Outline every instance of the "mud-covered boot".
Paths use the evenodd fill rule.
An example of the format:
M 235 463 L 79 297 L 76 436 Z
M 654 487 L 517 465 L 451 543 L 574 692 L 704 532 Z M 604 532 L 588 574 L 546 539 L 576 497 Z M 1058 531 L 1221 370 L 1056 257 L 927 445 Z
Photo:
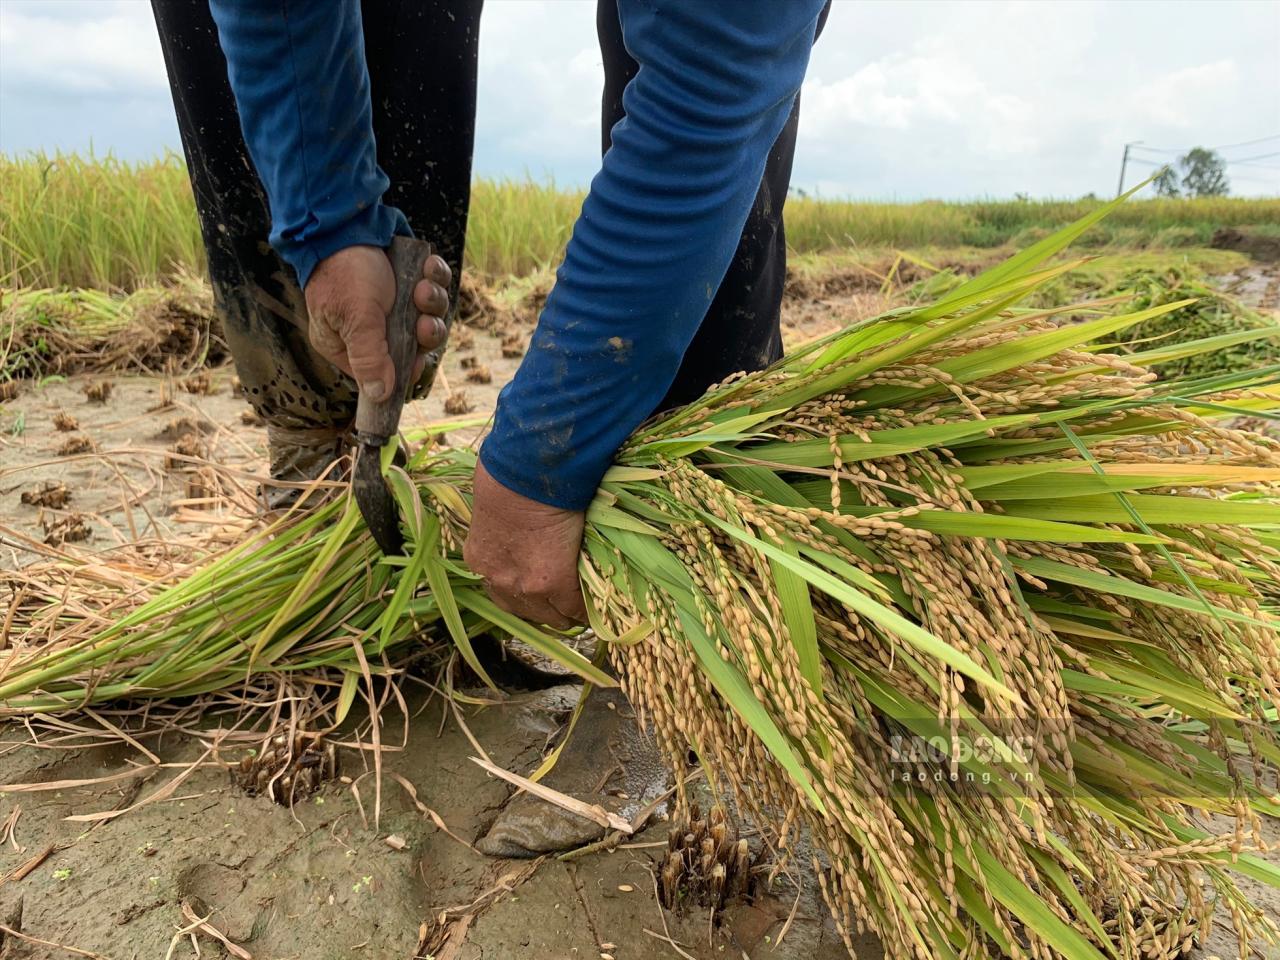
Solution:
M 591 692 L 580 717 L 553 770 L 541 782 L 548 787 L 630 819 L 670 788 L 670 771 L 654 741 L 641 730 L 625 696 L 617 689 L 596 689 Z M 514 794 L 477 846 L 480 851 L 493 856 L 527 858 L 573 848 L 604 838 L 605 829 L 597 823 L 523 792 Z
M 327 475 L 332 479 L 338 479 L 334 465 L 344 454 L 346 431 L 333 427 L 302 429 L 292 429 L 268 423 L 267 427 L 271 482 L 262 483 L 261 493 L 267 509 L 273 511 L 286 509 L 298 499 L 304 485 Z

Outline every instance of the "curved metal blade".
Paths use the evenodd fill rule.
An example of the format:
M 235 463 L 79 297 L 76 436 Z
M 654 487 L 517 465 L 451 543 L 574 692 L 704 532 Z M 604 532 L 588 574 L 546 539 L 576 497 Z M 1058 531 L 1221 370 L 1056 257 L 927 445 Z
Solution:
M 397 430 L 405 401 L 411 386 L 409 381 L 418 347 L 415 331 L 418 313 L 412 299 L 413 287 L 422 278 L 424 262 L 433 249 L 430 243 L 398 236 L 392 239 L 388 253 L 396 279 L 396 298 L 387 320 L 387 346 L 395 371 L 395 380 L 388 396 L 375 402 L 364 390 L 359 393 L 354 423 L 358 454 L 352 479 L 352 490 L 366 524 L 385 555 L 403 553 L 403 540 L 399 527 L 399 513 L 394 499 L 381 474 L 381 451 Z
M 399 511 L 380 469 L 381 452 L 379 448 L 367 445 L 359 445 L 352 480 L 352 490 L 361 514 L 375 541 L 385 555 L 398 555 L 403 553 L 404 541 L 399 525 Z

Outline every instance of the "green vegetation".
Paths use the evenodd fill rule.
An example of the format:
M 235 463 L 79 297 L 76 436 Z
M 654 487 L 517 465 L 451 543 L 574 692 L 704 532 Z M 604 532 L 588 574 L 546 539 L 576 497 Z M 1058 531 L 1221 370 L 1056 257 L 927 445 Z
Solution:
M 71 156 L 0 161 L 0 381 L 90 370 L 161 369 L 171 353 L 183 367 L 224 358 L 208 286 L 203 280 L 203 252 L 185 168 L 176 155 L 140 165 Z M 793 292 L 821 299 L 824 289 L 907 289 L 910 303 L 936 297 L 999 259 L 1008 249 L 988 244 L 1035 242 L 1054 224 L 1097 206 L 1093 201 L 886 204 L 824 201 L 797 196 L 788 203 L 788 239 L 792 246 Z M 1280 201 L 1204 199 L 1129 202 L 1086 236 L 1102 256 L 1038 288 L 1029 302 L 1050 308 L 1088 298 L 1136 294 L 1133 310 L 1151 302 L 1161 284 L 1171 299 L 1194 294 L 1204 301 L 1139 332 L 1144 336 L 1166 338 L 1252 328 L 1264 319 L 1208 286 L 1211 279 L 1231 274 L 1250 262 L 1242 253 L 1182 244 L 1202 242 L 1217 224 L 1253 224 L 1249 230 L 1266 233 L 1265 219 L 1280 217 Z M 501 303 L 522 301 L 548 283 L 547 265 L 559 258 L 583 194 L 537 183 L 477 181 L 469 226 L 468 257 L 482 275 L 470 291 Z M 1212 363 L 1273 362 L 1279 348 L 1274 341 L 1245 343 L 1210 357 L 1185 358 L 1161 374 Z M 1109 243 L 1149 244 L 1150 250 L 1105 246 Z
M 87 287 L 128 290 L 161 280 L 178 269 L 201 273 L 204 258 L 185 167 L 176 155 L 135 165 L 108 158 L 39 154 L 21 158 L 0 157 L 0 285 L 15 287 Z M 800 253 L 845 248 L 911 248 L 965 245 L 988 248 L 1026 245 L 1101 206 L 1098 200 L 885 203 L 794 197 L 788 201 L 787 236 L 792 249 Z M 581 191 L 563 190 L 552 183 L 480 180 L 474 185 L 468 240 L 468 262 L 487 277 L 521 275 L 556 264 L 583 196 Z M 1092 245 L 1179 247 L 1205 245 L 1219 226 L 1246 226 L 1273 231 L 1280 229 L 1280 199 L 1201 198 L 1144 200 L 1127 203 L 1085 239 Z
M 1250 309 L 1235 298 L 1203 283 L 1188 271 L 1174 268 L 1158 271 L 1135 271 L 1117 284 L 1115 292 L 1132 295 L 1126 309 L 1140 311 L 1181 301 L 1182 305 L 1171 311 L 1142 321 L 1126 331 L 1126 339 L 1142 350 L 1192 342 L 1211 337 L 1219 337 L 1220 347 L 1216 350 L 1173 357 L 1165 362 L 1151 364 L 1151 369 L 1163 378 L 1176 378 L 1188 375 L 1208 375 L 1256 368 L 1280 362 L 1280 322 Z M 1251 333 L 1270 330 L 1270 338 L 1255 339 Z
M 998 200 L 949 203 L 935 201 L 905 204 L 792 198 L 787 205 L 787 238 L 794 250 L 803 251 L 852 246 L 876 246 L 913 249 L 930 245 L 990 247 L 1027 245 L 1103 206 L 1100 200 Z M 1130 201 L 1082 239 L 1084 246 L 1175 247 L 1208 245 L 1215 230 L 1224 226 L 1261 226 L 1269 230 L 1280 226 L 1280 199 L 1205 198 L 1186 200 L 1152 199 Z
M 1226 172 L 1227 164 L 1217 152 L 1203 147 L 1196 147 L 1177 159 L 1176 165 L 1167 166 L 1156 175 L 1153 186 L 1160 197 L 1222 197 L 1228 194 L 1230 185 Z
M 1170 304 L 1173 308 L 1127 328 L 1122 343 L 1107 341 L 1106 347 L 1122 353 L 1169 347 L 1213 337 L 1220 337 L 1218 350 L 1192 352 L 1148 365 L 1160 378 L 1175 378 L 1191 374 L 1202 375 L 1252 369 L 1280 363 L 1280 323 L 1274 315 L 1255 311 L 1236 298 L 1207 282 L 1207 278 L 1225 275 L 1247 262 L 1243 256 L 1229 251 L 1195 249 L 1184 252 L 1135 253 L 1097 258 L 1066 274 L 1041 285 L 1026 301 L 1031 305 L 1053 309 L 1087 300 L 1112 304 L 1121 312 L 1135 313 Z M 962 254 L 955 263 L 925 276 L 905 292 L 909 302 L 928 301 L 959 286 L 972 270 Z M 914 265 L 928 261 L 912 257 Z
M 89 287 L 70 289 L 21 289 L 0 293 L 0 383 L 21 378 L 32 379 L 86 371 L 141 370 L 181 370 L 224 361 L 227 355 L 209 286 L 205 279 L 180 271 L 168 277 L 163 285 L 138 287 L 129 293 L 115 293 Z
M 42 154 L 20 160 L 0 159 L 0 287 L 63 287 L 129 291 L 181 271 L 204 273 L 204 255 L 191 190 L 182 161 L 173 155 L 148 163 L 130 164 L 110 158 L 85 158 L 73 155 L 47 157 Z
M 524 276 L 556 265 L 569 238 L 585 192 L 560 190 L 552 183 L 478 180 L 472 186 L 472 203 L 468 220 L 466 256 L 467 264 L 490 278 Z

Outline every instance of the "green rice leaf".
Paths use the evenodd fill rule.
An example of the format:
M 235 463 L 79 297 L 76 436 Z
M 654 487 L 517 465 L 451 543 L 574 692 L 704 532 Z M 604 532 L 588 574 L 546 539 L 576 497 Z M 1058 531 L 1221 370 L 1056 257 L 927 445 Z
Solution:
M 820 698 L 822 693 L 822 669 L 817 636 L 817 630 L 807 582 L 791 569 L 771 559 L 770 568 L 790 640 L 796 648 L 801 674 Z M 786 543 L 781 549 L 794 558 L 798 558 L 800 553 L 799 547 L 792 543 Z

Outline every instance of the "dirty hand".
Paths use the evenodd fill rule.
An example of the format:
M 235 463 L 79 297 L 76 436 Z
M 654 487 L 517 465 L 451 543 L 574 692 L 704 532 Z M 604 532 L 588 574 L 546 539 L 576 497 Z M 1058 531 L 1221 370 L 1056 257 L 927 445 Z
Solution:
M 474 482 L 473 518 L 463 554 L 469 568 L 484 579 L 488 594 L 499 607 L 522 618 L 559 629 L 567 629 L 587 620 L 577 569 L 584 526 L 584 513 L 540 504 L 502 486 L 478 462 Z
M 393 307 L 396 293 L 394 272 L 385 251 L 375 246 L 360 245 L 345 248 L 320 261 L 308 280 L 304 293 L 309 316 L 309 336 L 314 349 L 356 380 L 362 392 L 377 402 L 387 398 L 396 380 L 386 336 L 387 317 Z M 422 280 L 416 284 L 412 297 L 419 312 L 416 330 L 420 353 L 412 373 L 415 382 L 421 374 L 426 360 L 422 354 L 439 346 L 444 340 L 451 270 L 442 258 L 432 254 L 424 263 Z

